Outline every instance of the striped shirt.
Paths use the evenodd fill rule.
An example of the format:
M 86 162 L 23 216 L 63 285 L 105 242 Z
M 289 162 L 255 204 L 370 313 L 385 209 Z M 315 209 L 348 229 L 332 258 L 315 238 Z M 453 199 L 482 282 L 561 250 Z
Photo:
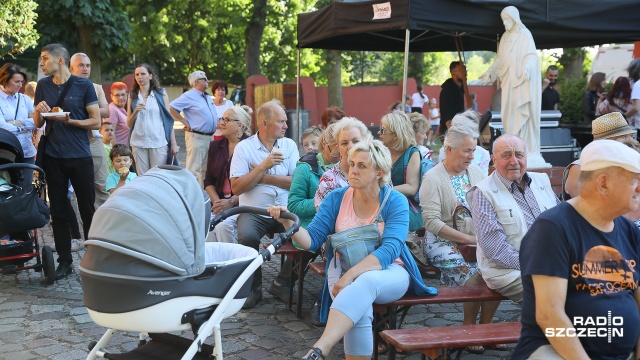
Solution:
M 507 242 L 507 236 L 497 219 L 496 212 L 492 205 L 483 194 L 480 189 L 476 189 L 473 195 L 472 205 L 471 210 L 474 221 L 479 246 L 486 257 L 502 267 L 520 270 L 519 256 L 519 252 Z M 532 179 L 525 173 L 523 177 L 525 184 L 524 190 L 515 182 L 507 179 L 497 174 L 498 179 L 504 184 L 514 198 L 524 217 L 527 228 L 530 228 L 534 221 L 541 213 L 540 209 L 530 186 Z M 557 197 L 555 202 L 559 203 Z

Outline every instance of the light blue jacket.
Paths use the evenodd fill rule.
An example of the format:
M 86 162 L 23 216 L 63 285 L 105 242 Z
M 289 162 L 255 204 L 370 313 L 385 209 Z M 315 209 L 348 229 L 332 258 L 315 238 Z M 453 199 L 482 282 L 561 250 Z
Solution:
M 437 289 L 425 285 L 410 252 L 405 243 L 408 231 L 409 221 L 409 211 L 407 197 L 387 186 L 380 190 L 380 202 L 381 204 L 387 191 L 392 191 L 381 213 L 384 224 L 384 230 L 382 236 L 382 245 L 372 253 L 380 262 L 382 269 L 385 269 L 399 257 L 402 261 L 411 279 L 411 287 L 415 294 L 420 296 L 437 294 Z M 328 235 L 335 233 L 335 225 L 345 191 L 350 187 L 346 186 L 332 191 L 322 202 L 315 217 L 306 229 L 310 235 L 312 244 L 309 251 L 314 252 L 324 243 Z M 321 321 L 326 321 L 331 302 L 326 280 L 323 286 L 323 293 L 321 307 Z M 325 249 L 327 269 L 333 257 L 333 250 L 328 242 Z

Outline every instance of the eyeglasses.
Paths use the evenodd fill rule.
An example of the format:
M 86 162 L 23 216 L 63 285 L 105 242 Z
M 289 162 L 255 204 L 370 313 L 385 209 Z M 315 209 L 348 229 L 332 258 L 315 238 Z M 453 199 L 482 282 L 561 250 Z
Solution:
M 240 120 L 222 117 L 221 118 L 220 116 L 219 121 L 222 124 L 226 124 L 232 121 L 234 121 L 239 122 Z
M 381 127 L 379 131 L 379 134 L 389 134 L 393 133 L 393 132 L 389 130 L 384 128 L 385 127 Z
M 205 76 L 205 78 L 201 78 L 197 79 L 198 81 L 203 80 L 206 82 L 208 82 L 208 80 Z
M 119 97 L 126 98 L 127 96 L 126 92 L 125 94 L 112 94 L 113 97 Z

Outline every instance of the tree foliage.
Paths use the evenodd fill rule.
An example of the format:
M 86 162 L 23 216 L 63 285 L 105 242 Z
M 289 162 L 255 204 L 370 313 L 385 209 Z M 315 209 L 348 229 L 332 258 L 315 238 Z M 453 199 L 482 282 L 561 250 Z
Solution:
M 36 46 L 39 35 L 35 27 L 37 16 L 35 11 L 37 6 L 36 2 L 32 0 L 4 0 L 0 8 L 0 58 L 5 56 L 24 52 L 27 49 Z
M 130 41 L 129 37 L 131 32 L 129 20 L 125 11 L 123 0 L 39 0 L 37 9 L 38 17 L 37 29 L 42 35 L 39 42 L 40 47 L 50 43 L 63 43 L 71 53 L 78 51 L 86 53 L 92 59 L 92 80 L 100 82 L 101 69 L 100 64 L 102 60 L 107 60 L 117 53 L 118 49 L 126 48 Z

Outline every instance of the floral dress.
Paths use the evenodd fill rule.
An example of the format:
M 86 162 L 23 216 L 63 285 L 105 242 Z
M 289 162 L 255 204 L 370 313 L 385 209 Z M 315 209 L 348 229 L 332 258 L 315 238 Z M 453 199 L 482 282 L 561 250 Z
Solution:
M 426 240 L 426 252 L 430 263 L 440 269 L 441 273 L 441 284 L 444 286 L 460 286 L 464 285 L 466 281 L 478 272 L 477 263 L 467 263 L 457 248 L 456 243 L 445 239 L 431 233 L 427 233 Z M 467 193 L 471 188 L 468 172 L 463 174 L 451 177 L 451 181 L 458 204 L 470 208 L 465 197 Z

